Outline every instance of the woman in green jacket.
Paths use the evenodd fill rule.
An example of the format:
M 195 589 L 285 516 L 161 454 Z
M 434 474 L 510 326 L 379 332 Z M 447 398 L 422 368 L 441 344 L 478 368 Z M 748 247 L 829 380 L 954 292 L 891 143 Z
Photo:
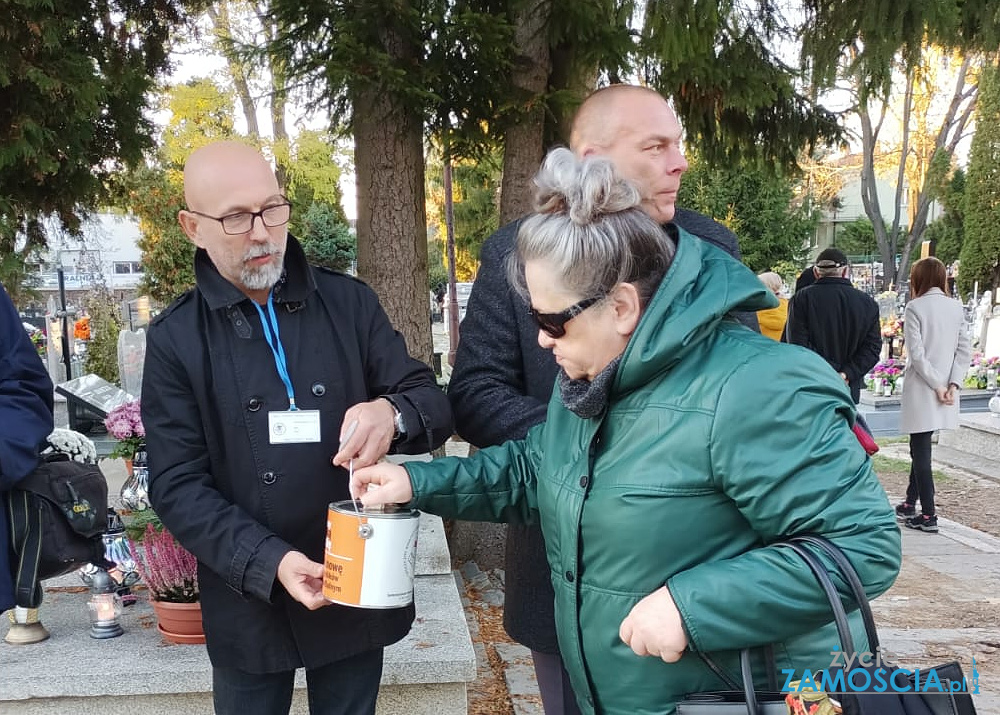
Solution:
M 402 502 L 453 519 L 540 522 L 555 590 L 558 640 L 577 698 L 584 713 L 668 714 L 686 693 L 725 688 L 696 652 L 703 651 L 732 673 L 738 673 L 739 649 L 755 648 L 755 677 L 766 683 L 761 645 L 773 644 L 778 668 L 815 669 L 829 666 L 838 643 L 828 603 L 804 562 L 776 541 L 801 532 L 824 535 L 849 555 L 871 598 L 890 587 L 901 563 L 899 534 L 889 502 L 851 428 L 856 410 L 842 379 L 813 352 L 773 341 L 741 326 L 728 314 L 772 307 L 776 299 L 747 267 L 674 226 L 665 231 L 638 208 L 640 196 L 604 159 L 579 159 L 559 148 L 550 154 L 538 176 L 538 213 L 522 223 L 511 269 L 512 283 L 528 294 L 542 347 L 551 348 L 561 369 L 545 421 L 521 440 L 482 450 L 468 459 L 448 458 L 398 467 L 384 463 L 355 472 L 352 488 L 366 506 Z M 846 600 L 847 587 L 834 576 Z

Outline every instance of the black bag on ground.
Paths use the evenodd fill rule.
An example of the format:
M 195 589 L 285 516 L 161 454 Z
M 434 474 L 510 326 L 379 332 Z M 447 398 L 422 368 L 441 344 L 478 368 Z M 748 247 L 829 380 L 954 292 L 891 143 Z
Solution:
M 913 672 L 888 663 L 865 665 L 856 663 L 848 670 L 832 668 L 814 673 L 815 684 L 822 690 L 825 684 L 851 683 L 841 691 L 837 688 L 827 690 L 828 695 L 841 703 L 843 715 L 976 715 L 976 710 L 959 662 L 950 663 L 920 670 L 921 684 L 916 684 Z M 857 655 L 845 608 L 824 564 L 804 545 L 810 545 L 825 553 L 836 563 L 838 570 L 850 586 L 864 622 L 870 653 L 882 653 L 871 608 L 857 572 L 845 554 L 831 542 L 819 536 L 805 535 L 788 539 L 782 544 L 792 549 L 807 563 L 829 600 L 841 643 L 842 652 Z M 731 690 L 691 694 L 677 704 L 677 715 L 784 715 L 789 711 L 774 692 L 755 692 L 750 669 L 749 650 L 741 653 L 742 686 L 722 670 L 706 654 L 698 654 Z M 882 688 L 879 678 L 889 685 Z M 864 677 L 857 679 L 859 671 Z
M 61 575 L 88 563 L 105 565 L 102 535 L 107 525 L 108 499 L 107 481 L 97 465 L 80 463 L 70 460 L 67 455 L 57 453 L 46 457 L 37 469 L 21 481 L 7 494 L 5 507 L 8 511 L 14 560 L 15 598 L 17 605 L 26 608 L 38 608 L 42 599 L 41 580 Z

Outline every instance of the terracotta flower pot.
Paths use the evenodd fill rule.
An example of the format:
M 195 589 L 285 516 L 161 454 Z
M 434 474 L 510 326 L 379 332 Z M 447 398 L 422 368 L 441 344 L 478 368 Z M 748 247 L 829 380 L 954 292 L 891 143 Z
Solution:
M 202 616 L 200 603 L 179 603 L 155 601 L 151 601 L 158 618 L 158 629 L 167 641 L 180 644 L 205 644 L 205 638 L 202 625 Z

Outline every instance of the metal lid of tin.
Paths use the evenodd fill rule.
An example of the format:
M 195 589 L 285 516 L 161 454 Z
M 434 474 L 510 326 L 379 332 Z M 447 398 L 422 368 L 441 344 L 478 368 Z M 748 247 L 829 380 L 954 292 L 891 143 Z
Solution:
M 418 516 L 419 511 L 404 504 L 387 504 L 376 507 L 365 507 L 360 500 L 345 500 L 330 503 L 329 508 L 335 511 L 365 517 L 393 517 L 402 518 Z

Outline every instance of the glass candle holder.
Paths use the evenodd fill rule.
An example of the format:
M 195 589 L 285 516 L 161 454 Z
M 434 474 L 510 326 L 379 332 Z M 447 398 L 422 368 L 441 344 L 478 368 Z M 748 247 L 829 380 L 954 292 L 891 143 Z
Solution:
M 104 639 L 116 637 L 124 633 L 119 621 L 122 611 L 122 605 L 121 598 L 115 593 L 96 593 L 91 596 L 88 605 L 91 625 L 90 636 L 97 639 Z

